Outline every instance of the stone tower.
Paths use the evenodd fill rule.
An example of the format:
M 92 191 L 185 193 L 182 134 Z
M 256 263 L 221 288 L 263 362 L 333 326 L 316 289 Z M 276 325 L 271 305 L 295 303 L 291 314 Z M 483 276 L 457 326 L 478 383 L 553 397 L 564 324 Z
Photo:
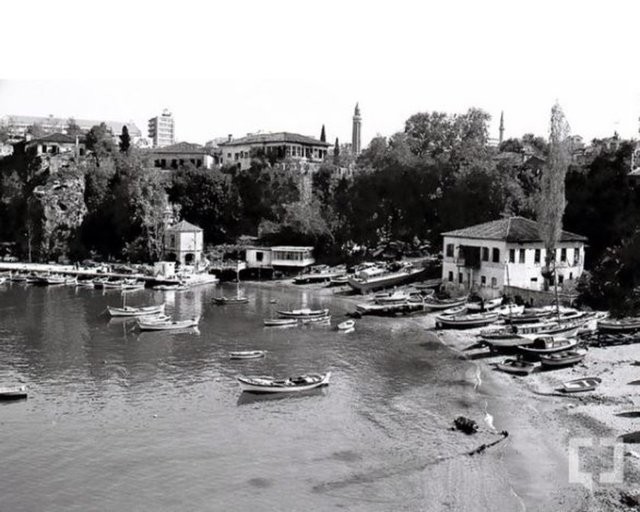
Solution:
M 352 139 L 352 151 L 354 156 L 358 156 L 361 151 L 361 119 L 359 105 L 357 102 L 355 109 L 353 118 Z
M 499 144 L 502 144 L 503 140 L 504 132 L 504 112 L 502 111 L 501 113 L 499 129 Z

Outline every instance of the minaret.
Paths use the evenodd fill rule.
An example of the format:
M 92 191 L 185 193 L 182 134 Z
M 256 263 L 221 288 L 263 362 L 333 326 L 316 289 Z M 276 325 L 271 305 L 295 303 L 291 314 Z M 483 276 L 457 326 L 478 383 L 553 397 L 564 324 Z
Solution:
M 501 111 L 500 123 L 499 130 L 499 144 L 502 144 L 503 140 L 504 130 L 504 113 L 505 112 Z
M 326 135 L 325 130 L 325 126 L 323 123 L 321 131 L 320 140 L 322 142 L 326 142 Z
M 355 109 L 353 118 L 352 139 L 352 151 L 354 156 L 358 156 L 361 151 L 361 119 L 359 105 L 357 102 Z

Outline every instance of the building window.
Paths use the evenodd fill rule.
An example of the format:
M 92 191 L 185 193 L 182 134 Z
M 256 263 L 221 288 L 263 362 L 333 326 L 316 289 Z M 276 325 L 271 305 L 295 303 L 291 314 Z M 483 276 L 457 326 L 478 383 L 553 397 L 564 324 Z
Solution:
M 538 280 L 537 277 L 534 277 L 530 279 L 531 283 L 537 283 Z
M 489 261 L 489 249 L 485 247 L 482 247 L 482 261 Z
M 496 263 L 499 263 L 500 261 L 500 250 L 497 248 L 493 248 L 492 253 L 492 261 Z
M 579 265 L 580 261 L 580 248 L 576 247 L 574 250 L 574 266 L 575 266 Z
M 458 274 L 458 278 L 459 284 L 462 284 L 463 282 L 463 275 L 461 272 Z
M 492 288 L 496 288 L 497 286 L 497 279 L 496 277 L 492 277 L 491 280 L 491 286 Z
M 446 247 L 446 256 L 449 257 L 453 257 L 454 255 L 454 245 L 452 244 L 447 244 Z
M 564 275 L 560 274 L 558 276 L 558 284 L 562 285 L 564 281 Z
M 515 263 L 515 249 L 510 249 L 509 252 L 509 262 L 511 263 Z
M 566 262 L 567 260 L 567 249 L 565 248 L 561 248 L 560 257 L 560 261 L 562 262 Z
M 573 274 L 571 271 L 569 274 L 569 280 L 573 280 Z
M 525 262 L 525 249 L 519 249 L 519 263 L 524 264 Z
M 539 264 L 540 262 L 541 254 L 541 250 L 539 249 L 535 249 L 534 256 L 534 262 L 535 264 Z
M 454 276 L 453 277 L 453 272 L 451 271 L 449 271 L 448 276 L 448 280 L 449 282 L 453 282 Z
M 256 261 L 258 262 L 262 262 L 264 257 L 264 253 L 260 251 L 256 252 Z
M 486 286 L 486 276 L 481 276 L 481 286 Z
M 175 247 L 175 235 L 170 235 L 170 245 L 171 247 Z

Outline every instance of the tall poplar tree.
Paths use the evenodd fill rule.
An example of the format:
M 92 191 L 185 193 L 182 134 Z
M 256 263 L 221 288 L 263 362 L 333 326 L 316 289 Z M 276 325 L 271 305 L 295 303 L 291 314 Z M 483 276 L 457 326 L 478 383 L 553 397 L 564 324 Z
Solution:
M 538 206 L 537 216 L 539 233 L 546 249 L 544 274 L 545 280 L 545 289 L 549 289 L 549 280 L 553 276 L 557 300 L 556 257 L 556 247 L 561 235 L 563 224 L 563 217 L 566 205 L 565 194 L 565 179 L 570 160 L 569 145 L 568 147 L 569 125 L 560 106 L 556 101 L 551 111 L 549 150 L 548 157 L 541 176 L 541 196 Z

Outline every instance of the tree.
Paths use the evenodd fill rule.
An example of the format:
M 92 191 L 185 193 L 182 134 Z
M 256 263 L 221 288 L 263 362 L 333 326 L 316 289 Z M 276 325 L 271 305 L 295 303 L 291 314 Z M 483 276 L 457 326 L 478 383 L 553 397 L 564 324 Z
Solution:
M 322 142 L 326 142 L 326 135 L 325 130 L 325 126 L 323 123 L 320 137 L 320 141 Z
M 548 289 L 549 279 L 555 275 L 555 250 L 561 234 L 563 223 L 562 221 L 566 205 L 565 194 L 565 179 L 570 160 L 567 144 L 569 133 L 569 126 L 560 105 L 556 102 L 551 111 L 549 154 L 541 178 L 541 196 L 538 205 L 538 213 L 537 217 L 539 233 L 544 243 L 546 252 L 545 259 L 545 271 L 543 275 L 545 279 L 545 288 Z M 557 294 L 557 279 L 554 279 L 554 285 Z
M 67 134 L 71 136 L 79 136 L 83 134 L 83 131 L 77 123 L 73 117 L 72 117 L 68 119 L 66 129 Z
M 28 134 L 34 138 L 36 139 L 44 136 L 46 133 L 44 129 L 40 124 L 36 123 L 33 124 L 27 127 L 26 132 Z
M 93 153 L 97 166 L 100 166 L 100 161 L 114 153 L 115 149 L 115 145 L 113 141 L 113 135 L 104 122 L 99 125 L 93 126 L 86 135 L 86 147 Z
M 334 146 L 334 151 L 333 160 L 334 165 L 339 166 L 340 164 L 340 149 L 339 140 L 340 139 L 336 138 Z
M 119 137 L 120 141 L 119 142 L 119 146 L 120 152 L 125 153 L 129 151 L 130 147 L 130 143 L 131 141 L 128 129 L 126 125 L 123 125 L 121 134 Z

